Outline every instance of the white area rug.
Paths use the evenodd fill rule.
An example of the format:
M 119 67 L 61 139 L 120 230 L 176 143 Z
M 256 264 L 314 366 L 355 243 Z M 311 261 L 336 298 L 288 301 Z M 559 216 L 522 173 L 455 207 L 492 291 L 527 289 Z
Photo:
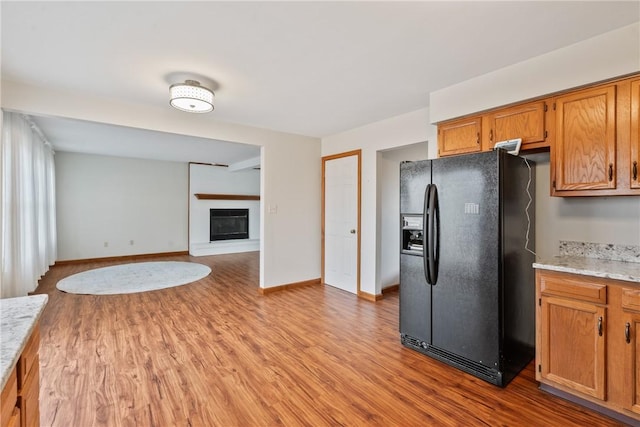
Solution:
M 60 291 L 77 294 L 87 294 L 104 295 L 121 294 L 142 292 L 167 288 L 178 286 L 193 282 L 205 277 L 212 271 L 209 267 L 198 263 L 186 262 L 175 262 L 146 262 L 125 264 L 85 271 L 65 278 L 59 281 L 56 286 Z

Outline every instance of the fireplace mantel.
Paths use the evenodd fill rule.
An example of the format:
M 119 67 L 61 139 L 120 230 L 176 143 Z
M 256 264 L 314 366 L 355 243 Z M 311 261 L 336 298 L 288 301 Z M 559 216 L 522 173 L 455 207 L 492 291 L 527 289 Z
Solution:
M 229 194 L 215 194 L 199 193 L 195 193 L 196 198 L 200 200 L 260 200 L 260 195 L 251 195 Z

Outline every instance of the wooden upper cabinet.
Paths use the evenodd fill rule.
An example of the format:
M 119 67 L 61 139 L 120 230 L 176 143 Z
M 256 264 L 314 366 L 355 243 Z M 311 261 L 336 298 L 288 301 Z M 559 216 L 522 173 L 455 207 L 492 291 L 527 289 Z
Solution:
M 497 111 L 489 116 L 489 148 L 493 149 L 494 143 L 502 141 L 517 138 L 522 138 L 522 143 L 521 150 L 529 148 L 535 144 L 536 147 L 548 146 L 545 142 L 546 138 L 545 117 L 546 105 L 544 101 L 525 104 L 507 108 Z
M 518 138 L 522 138 L 521 153 L 550 149 L 551 195 L 559 197 L 640 195 L 640 73 L 579 89 L 571 89 L 510 106 L 492 109 L 469 117 L 438 123 L 438 156 L 444 156 L 492 150 L 497 142 Z
M 546 129 L 547 115 L 547 104 L 546 100 L 541 100 L 494 110 L 480 115 L 444 122 L 438 124 L 438 138 L 439 156 L 444 156 L 493 150 L 495 143 L 502 141 L 518 138 L 522 139 L 521 151 L 532 149 L 547 148 L 550 144 Z
M 481 151 L 482 118 L 478 116 L 442 123 L 438 127 L 438 146 L 439 156 L 443 156 L 467 153 L 477 152 Z
M 616 189 L 616 85 L 609 85 L 575 92 L 556 98 L 555 102 L 556 116 L 556 129 L 554 147 L 554 155 L 555 176 L 553 190 L 558 191 Z
M 631 130 L 630 143 L 631 143 L 629 164 L 630 168 L 630 187 L 636 189 L 640 189 L 640 80 L 631 81 Z

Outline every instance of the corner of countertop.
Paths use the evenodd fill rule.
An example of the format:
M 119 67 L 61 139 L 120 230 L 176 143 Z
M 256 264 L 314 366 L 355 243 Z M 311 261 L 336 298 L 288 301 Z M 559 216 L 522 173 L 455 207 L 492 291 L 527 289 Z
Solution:
M 3 389 L 12 371 L 16 365 L 19 357 L 40 319 L 48 300 L 48 295 L 44 294 L 38 294 L 36 295 L 0 299 L 0 390 Z

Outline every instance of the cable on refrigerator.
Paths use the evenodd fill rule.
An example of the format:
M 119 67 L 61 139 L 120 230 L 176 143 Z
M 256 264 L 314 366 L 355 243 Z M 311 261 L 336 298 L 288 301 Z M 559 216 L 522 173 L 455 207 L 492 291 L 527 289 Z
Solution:
M 531 223 L 531 219 L 529 213 L 529 209 L 531 205 L 533 200 L 530 191 L 530 185 L 532 181 L 532 176 L 531 167 L 527 159 L 523 157 L 524 161 L 528 168 L 529 176 L 526 188 L 526 192 L 529 200 L 525 209 L 525 212 L 527 220 L 526 240 L 524 249 L 529 252 L 535 256 L 538 255 L 533 251 L 528 248 L 529 242 L 529 238 Z

